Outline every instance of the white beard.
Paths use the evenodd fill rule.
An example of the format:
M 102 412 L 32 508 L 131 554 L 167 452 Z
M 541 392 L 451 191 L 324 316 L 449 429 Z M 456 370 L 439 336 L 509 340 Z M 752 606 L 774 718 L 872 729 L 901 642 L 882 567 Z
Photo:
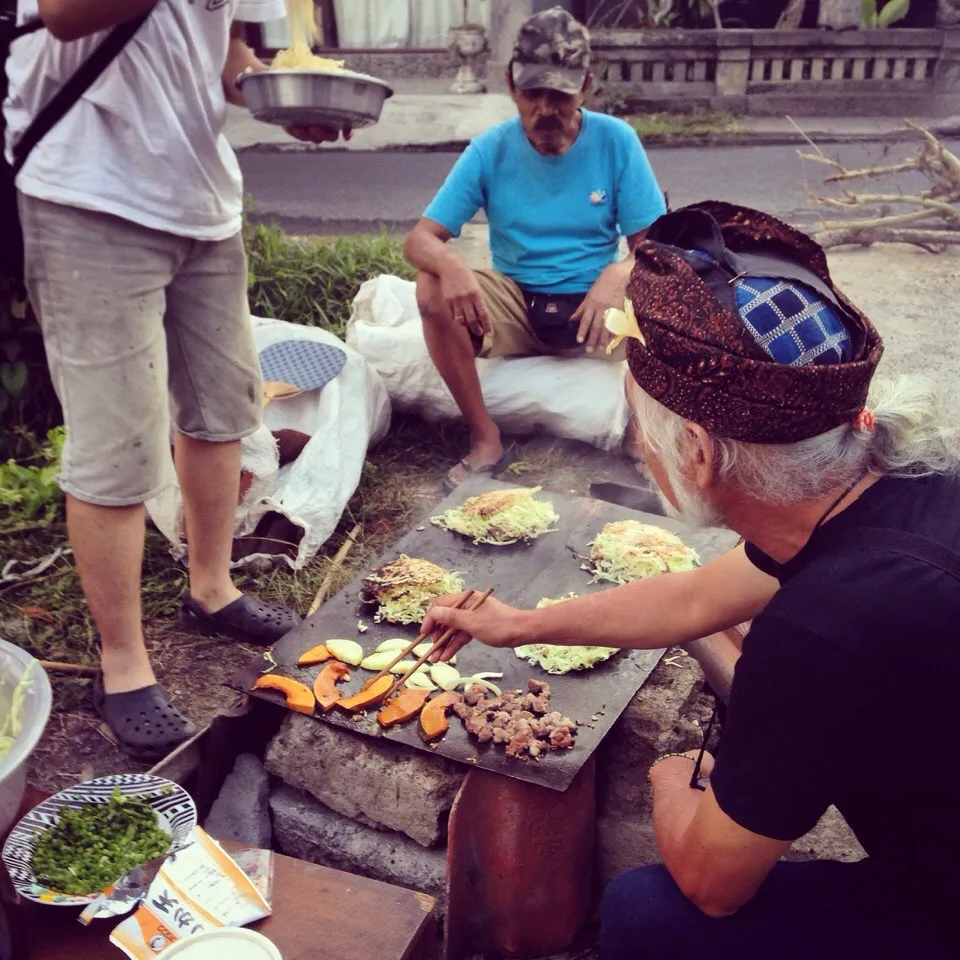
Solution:
M 718 512 L 696 492 L 688 488 L 680 476 L 670 476 L 671 488 L 678 502 L 678 507 L 674 507 L 663 492 L 657 490 L 667 516 L 694 528 L 723 527 L 724 523 Z

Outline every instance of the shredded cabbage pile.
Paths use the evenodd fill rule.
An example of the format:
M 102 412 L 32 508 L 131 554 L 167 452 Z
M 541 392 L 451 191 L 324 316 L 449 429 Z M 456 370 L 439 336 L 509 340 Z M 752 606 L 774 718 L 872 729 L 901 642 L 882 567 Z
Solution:
M 560 519 L 549 501 L 535 499 L 540 487 L 491 492 L 470 498 L 458 508 L 447 510 L 440 516 L 431 518 L 431 522 L 445 529 L 471 538 L 475 544 L 509 545 L 522 540 L 531 540 L 551 530 L 552 525 Z
M 554 675 L 562 675 L 572 671 L 589 669 L 619 652 L 619 648 L 599 646 L 573 646 L 546 644 L 529 644 L 514 648 L 517 658 L 525 659 L 533 666 L 538 665 L 547 672 Z M 576 596 L 572 592 L 568 597 L 558 599 L 542 598 L 538 604 L 540 608 L 563 602 Z
M 462 591 L 464 583 L 457 573 L 446 573 L 441 580 L 434 584 L 423 586 L 407 585 L 384 588 L 378 595 L 380 606 L 374 618 L 376 622 L 386 621 L 394 623 L 421 623 L 431 602 L 437 597 Z
M 0 761 L 11 749 L 22 731 L 22 718 L 25 697 L 34 684 L 31 675 L 35 661 L 31 661 L 12 693 L 9 708 L 0 725 Z
M 608 581 L 620 584 L 665 573 L 693 570 L 698 564 L 699 558 L 695 551 L 684 544 L 679 537 L 663 528 L 633 520 L 625 520 L 606 524 L 591 545 L 590 566 L 594 574 L 594 581 Z
M 396 623 L 421 623 L 430 604 L 435 598 L 446 594 L 457 593 L 463 589 L 463 582 L 458 573 L 447 571 L 435 564 L 419 558 L 412 558 L 404 554 L 369 575 L 363 585 L 374 595 L 379 607 L 374 619 L 378 622 L 385 621 Z

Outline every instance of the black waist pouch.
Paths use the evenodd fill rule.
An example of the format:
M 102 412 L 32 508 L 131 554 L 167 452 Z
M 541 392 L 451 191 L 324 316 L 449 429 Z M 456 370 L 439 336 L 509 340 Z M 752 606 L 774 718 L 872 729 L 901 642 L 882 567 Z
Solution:
M 579 322 L 572 322 L 571 318 L 583 301 L 585 294 L 560 294 L 538 293 L 527 290 L 523 290 L 529 320 L 535 334 L 542 343 L 554 349 L 563 350 L 576 348 Z

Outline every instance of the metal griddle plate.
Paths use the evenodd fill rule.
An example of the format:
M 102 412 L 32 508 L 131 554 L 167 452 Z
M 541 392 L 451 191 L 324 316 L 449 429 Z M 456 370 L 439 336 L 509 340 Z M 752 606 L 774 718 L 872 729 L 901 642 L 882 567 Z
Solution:
M 592 724 L 580 727 L 573 749 L 550 753 L 538 761 L 507 758 L 502 747 L 481 746 L 468 736 L 461 722 L 451 713 L 449 734 L 432 748 L 421 741 L 415 721 L 385 732 L 380 729 L 372 712 L 358 722 L 337 709 L 315 719 L 358 733 L 389 740 L 560 791 L 565 790 L 659 661 L 664 650 L 623 652 L 589 670 L 554 677 L 516 657 L 512 649 L 494 649 L 474 641 L 457 654 L 457 668 L 464 676 L 491 670 L 504 673 L 497 686 L 525 689 L 528 678 L 548 679 L 552 691 L 551 706 L 570 718 Z M 543 597 L 560 598 L 571 592 L 583 594 L 605 587 L 591 582 L 579 559 L 588 554 L 588 545 L 606 522 L 632 518 L 676 531 L 706 562 L 736 542 L 728 531 L 690 529 L 666 518 L 637 512 L 602 501 L 546 492 L 560 518 L 556 531 L 529 543 L 499 547 L 475 544 L 425 521 L 401 538 L 371 569 L 403 553 L 426 559 L 461 574 L 466 586 L 481 590 L 493 585 L 497 599 L 519 606 L 532 607 Z M 415 638 L 416 627 L 373 622 L 373 609 L 357 599 L 365 573 L 325 603 L 316 613 L 285 636 L 272 648 L 279 672 L 311 685 L 321 667 L 296 668 L 296 659 L 304 650 L 332 638 L 355 638 L 369 655 L 385 639 L 400 636 Z M 515 486 L 472 476 L 429 514 L 436 515 L 478 493 Z M 228 682 L 240 691 L 247 691 L 265 664 L 259 658 Z M 344 691 L 354 692 L 373 674 L 355 667 Z M 252 694 L 275 703 L 283 699 L 269 690 Z M 370 627 L 366 633 L 356 631 L 359 617 Z

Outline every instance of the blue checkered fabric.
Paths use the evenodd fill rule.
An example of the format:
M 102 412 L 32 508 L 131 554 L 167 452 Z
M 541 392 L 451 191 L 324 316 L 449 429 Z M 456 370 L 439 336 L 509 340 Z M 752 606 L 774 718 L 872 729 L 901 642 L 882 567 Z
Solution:
M 805 284 L 771 278 L 746 276 L 734 281 L 735 297 L 740 316 L 758 344 L 775 362 L 787 365 L 825 364 L 846 362 L 851 358 L 852 345 L 848 331 L 831 305 L 821 298 L 817 292 Z M 708 259 L 714 259 L 700 251 L 692 251 Z
M 304 339 L 281 341 L 268 345 L 259 354 L 262 379 L 269 381 L 280 381 L 297 387 L 303 392 L 326 385 L 338 375 L 345 364 L 347 357 L 345 351 L 335 346 Z

